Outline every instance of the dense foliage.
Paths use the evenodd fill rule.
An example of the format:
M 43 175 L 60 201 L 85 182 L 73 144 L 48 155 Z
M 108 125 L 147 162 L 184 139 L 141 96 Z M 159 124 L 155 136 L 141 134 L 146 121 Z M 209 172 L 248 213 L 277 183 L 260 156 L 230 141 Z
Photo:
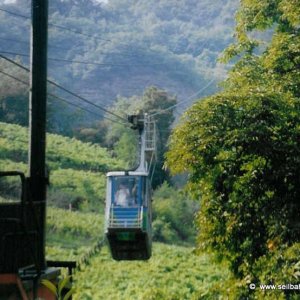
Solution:
M 29 112 L 28 114 L 29 104 L 29 73 L 1 58 L 0 61 L 0 121 L 3 122 L 18 124 L 24 126 L 28 126 Z M 47 118 L 46 122 L 48 132 L 53 132 L 70 136 L 73 132 L 73 128 L 82 121 L 82 113 L 71 109 L 64 103 L 52 97 L 48 97 L 47 102 Z M 48 90 L 53 93 L 53 88 L 49 85 Z M 16 61 L 22 64 L 22 62 L 19 57 Z
M 154 243 L 153 256 L 149 261 L 143 262 L 120 262 L 112 261 L 106 248 L 102 250 L 101 254 L 92 259 L 89 266 L 85 267 L 81 272 L 75 274 L 75 282 L 77 289 L 74 299 L 83 299 L 87 300 L 98 299 L 143 299 L 148 300 L 153 299 L 157 300 L 206 299 L 215 299 L 207 296 L 209 288 L 211 287 L 218 281 L 223 282 L 228 276 L 228 272 L 225 266 L 219 267 L 213 264 L 208 256 L 203 256 L 199 257 L 191 252 L 191 248 L 187 248 L 176 246 L 169 246 L 162 244 Z
M 187 194 L 170 186 L 165 182 L 161 186 L 154 191 L 153 200 L 153 240 L 168 243 L 177 243 L 194 244 L 196 232 L 193 220 L 195 215 L 199 208 L 197 203 L 189 198 Z
M 215 299 L 216 284 L 221 284 L 230 278 L 227 266 L 214 264 L 208 255 L 198 256 L 193 253 L 193 248 L 189 248 L 153 243 L 153 256 L 149 261 L 123 262 L 113 261 L 107 247 L 102 248 L 99 252 L 93 252 L 92 256 L 88 255 L 89 259 L 84 259 L 94 247 L 96 241 L 103 238 L 103 218 L 97 214 L 68 211 L 49 207 L 47 215 L 47 260 L 70 260 L 80 263 L 74 275 L 75 283 L 75 290 L 74 299 L 141 299 L 145 300 L 156 299 Z M 163 193 L 166 194 L 166 186 Z
M 24 125 L 28 123 L 28 92 L 26 89 L 26 85 L 16 81 L 0 72 L 0 95 L 1 93 L 0 102 L 0 120 L 12 123 L 18 123 Z M 7 63 L 2 59 L 0 61 L 0 71 L 4 72 L 13 76 L 18 76 L 19 79 L 25 82 L 29 81 L 28 80 L 28 76 L 26 76 L 26 72 L 22 71 L 20 72 L 16 66 L 12 66 Z
M 239 54 L 239 60 L 235 65 L 224 84 L 224 91 L 195 104 L 183 117 L 181 123 L 175 130 L 171 140 L 171 149 L 168 155 L 168 164 L 174 172 L 189 172 L 189 186 L 195 198 L 201 199 L 200 210 L 197 220 L 199 229 L 198 248 L 208 250 L 229 261 L 231 269 L 237 278 L 241 278 L 240 289 L 233 291 L 235 297 L 270 297 L 256 292 L 249 293 L 247 283 L 284 282 L 297 283 L 299 279 L 297 268 L 300 236 L 299 231 L 299 168 L 300 106 L 299 91 L 300 67 L 299 1 L 251 1 L 243 0 L 237 19 L 236 44 L 228 48 L 224 55 L 224 59 L 230 59 Z M 248 32 L 273 27 L 273 37 L 261 55 L 255 54 L 255 47 L 259 42 Z M 294 291 L 276 291 L 277 297 L 283 297 L 288 294 L 297 297 Z
M 199 241 L 199 247 L 203 249 L 211 248 L 229 259 L 235 273 L 244 276 L 251 272 L 254 263 L 258 258 L 284 243 L 288 245 L 299 238 L 299 234 L 295 228 L 299 214 L 298 199 L 300 191 L 297 183 L 299 176 L 299 137 L 300 113 L 298 104 L 277 95 L 264 95 L 244 98 L 222 94 L 199 103 L 189 111 L 189 119 L 176 131 L 177 137 L 181 137 L 180 142 L 177 141 L 178 150 L 168 155 L 170 160 L 180 158 L 180 164 L 175 168 L 191 172 L 192 187 L 196 193 L 201 192 L 201 212 L 198 218 L 200 232 Z M 191 125 L 197 129 L 190 132 Z

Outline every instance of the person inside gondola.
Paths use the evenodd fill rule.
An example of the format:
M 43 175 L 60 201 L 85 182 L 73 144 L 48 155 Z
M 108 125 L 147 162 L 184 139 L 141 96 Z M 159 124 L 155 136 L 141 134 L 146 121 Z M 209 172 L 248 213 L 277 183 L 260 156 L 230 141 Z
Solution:
M 127 207 L 130 194 L 129 190 L 126 186 L 126 185 L 121 183 L 118 190 L 117 191 L 115 196 L 116 202 L 115 200 L 116 205 L 125 206 Z
M 137 205 L 137 185 L 135 182 L 131 190 L 130 196 L 130 200 L 129 204 L 133 206 Z

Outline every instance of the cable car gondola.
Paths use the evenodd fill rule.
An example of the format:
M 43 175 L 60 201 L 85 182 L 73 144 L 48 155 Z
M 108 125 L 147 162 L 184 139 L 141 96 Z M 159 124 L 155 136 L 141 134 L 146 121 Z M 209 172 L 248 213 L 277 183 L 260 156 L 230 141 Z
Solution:
M 152 219 L 151 196 L 151 187 L 147 165 L 146 158 L 150 152 L 154 153 L 155 147 L 154 137 L 155 137 L 154 130 L 149 131 L 150 128 L 155 128 L 146 116 L 141 119 L 135 118 L 140 132 L 141 144 L 140 166 L 135 170 L 131 171 L 116 171 L 107 173 L 106 213 L 105 217 L 106 221 L 105 228 L 105 233 L 113 259 L 118 260 L 146 260 L 151 257 L 152 241 L 152 232 L 151 227 Z
M 107 228 L 106 234 L 110 247 L 113 258 L 117 260 L 145 260 L 150 258 L 151 254 L 151 211 L 150 190 L 148 178 L 148 174 L 145 172 L 132 171 L 128 172 L 109 172 L 107 175 L 107 208 L 106 212 Z

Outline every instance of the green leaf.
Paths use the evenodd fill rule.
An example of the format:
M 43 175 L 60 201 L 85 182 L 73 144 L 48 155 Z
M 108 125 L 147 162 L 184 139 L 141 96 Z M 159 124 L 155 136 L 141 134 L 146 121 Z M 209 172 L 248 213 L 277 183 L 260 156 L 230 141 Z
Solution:
M 44 279 L 40 282 L 49 289 L 53 294 L 57 296 L 57 289 L 55 285 L 50 281 L 46 279 Z
M 75 288 L 71 288 L 66 294 L 63 299 L 63 300 L 67 300 L 74 294 L 75 290 Z
M 61 280 L 60 281 L 58 284 L 58 295 L 61 296 L 61 293 L 63 289 L 70 281 L 71 276 L 68 276 L 66 277 Z

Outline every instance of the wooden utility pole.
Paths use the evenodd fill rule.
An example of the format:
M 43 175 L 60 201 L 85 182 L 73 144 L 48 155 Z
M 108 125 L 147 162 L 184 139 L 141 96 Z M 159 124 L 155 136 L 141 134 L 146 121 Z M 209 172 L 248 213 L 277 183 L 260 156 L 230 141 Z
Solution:
M 29 185 L 30 195 L 38 213 L 38 224 L 39 228 L 38 241 L 38 265 L 40 271 L 46 269 L 45 254 L 45 230 L 46 208 L 46 192 L 47 180 L 45 162 L 46 136 L 46 109 L 47 87 L 47 53 L 48 9 L 48 0 L 32 0 L 32 20 L 31 43 L 31 51 L 30 56 L 31 60 L 29 112 L 30 139 L 29 146 Z

